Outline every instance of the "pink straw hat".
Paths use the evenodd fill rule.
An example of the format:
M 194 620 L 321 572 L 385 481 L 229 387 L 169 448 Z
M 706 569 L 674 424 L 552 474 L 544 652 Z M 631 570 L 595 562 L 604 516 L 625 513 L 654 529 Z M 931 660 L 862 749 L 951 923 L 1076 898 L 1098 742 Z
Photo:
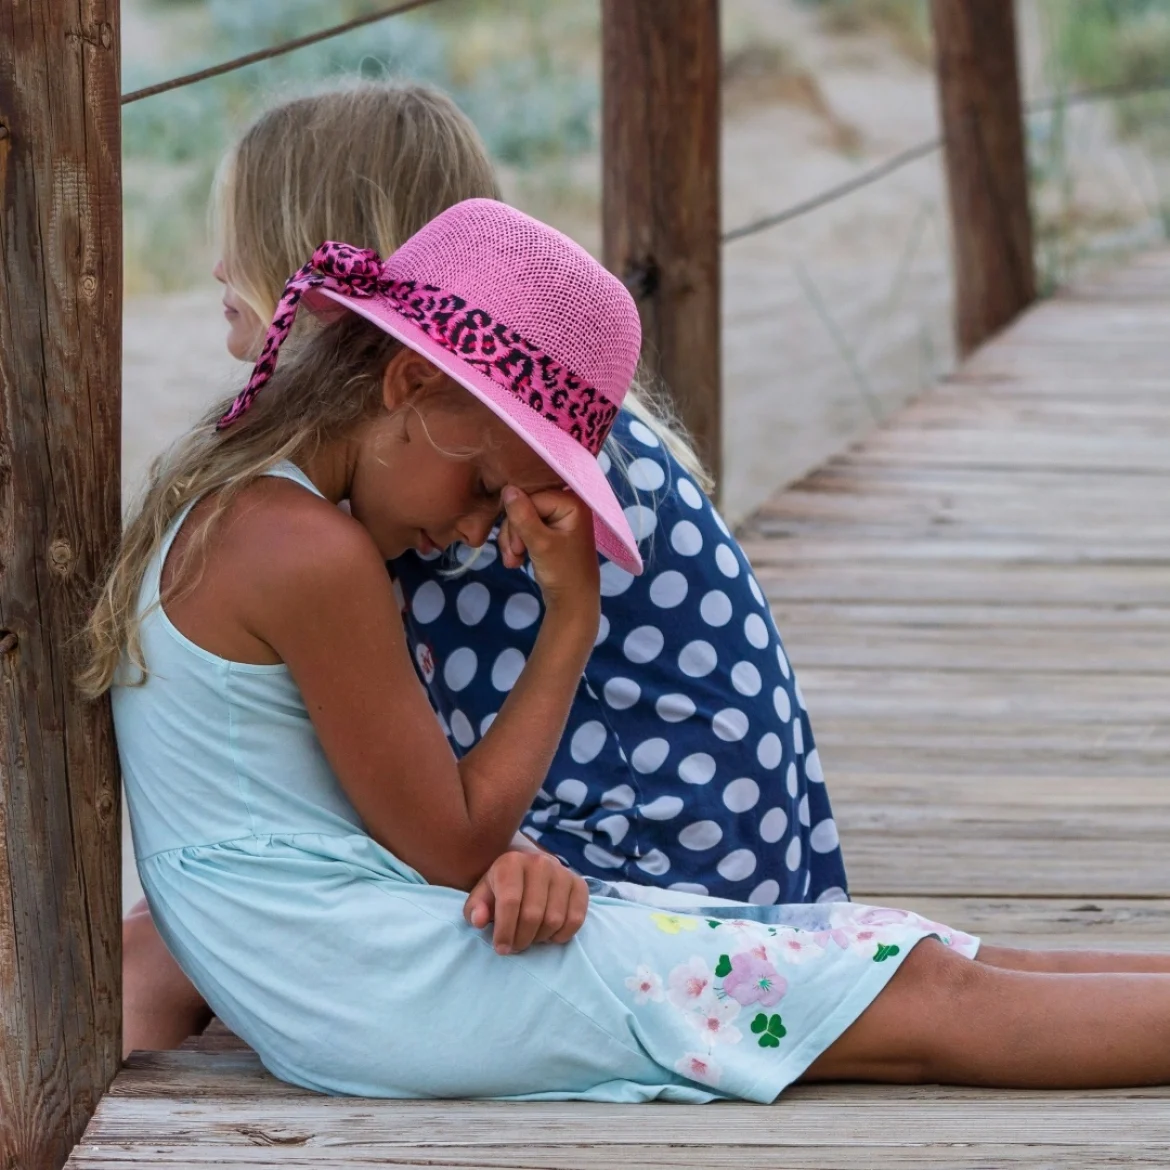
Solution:
M 538 453 L 594 513 L 596 548 L 625 570 L 638 575 L 643 566 L 630 525 L 597 460 L 631 382 L 641 348 L 640 320 L 633 300 L 620 281 L 565 235 L 500 202 L 475 198 L 446 209 L 383 262 L 373 251 L 327 242 L 287 284 L 250 381 L 218 425 L 223 430 L 242 415 L 275 369 L 279 348 L 291 328 L 299 301 L 319 310 L 331 300 L 367 318 L 438 367 L 473 394 Z

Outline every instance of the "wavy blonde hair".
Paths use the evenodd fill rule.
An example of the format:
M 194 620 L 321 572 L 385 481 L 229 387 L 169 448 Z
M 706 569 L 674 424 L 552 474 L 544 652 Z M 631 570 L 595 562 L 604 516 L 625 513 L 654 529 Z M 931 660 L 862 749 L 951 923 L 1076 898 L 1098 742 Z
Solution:
M 229 283 L 262 321 L 270 320 L 287 279 L 325 239 L 339 240 L 388 254 L 446 208 L 471 197 L 501 197 L 487 152 L 473 125 L 448 97 L 424 85 L 364 82 L 280 103 L 263 115 L 248 129 L 218 169 L 211 210 Z M 132 514 L 118 554 L 83 633 L 87 661 L 77 679 L 81 692 L 95 698 L 112 686 L 124 654 L 143 679 L 146 673 L 140 642 L 139 592 L 145 571 L 181 510 L 211 492 L 217 499 L 190 542 L 175 578 L 187 581 L 214 525 L 239 492 L 283 459 L 303 463 L 321 447 L 382 410 L 380 378 L 399 343 L 353 314 L 311 332 L 298 324 L 271 384 L 246 416 L 222 434 L 214 425 L 231 400 L 217 403 L 191 432 L 153 465 L 145 492 Z M 654 431 L 696 481 L 709 491 L 711 481 L 663 395 L 649 392 L 649 380 L 640 374 L 626 396 L 625 407 Z M 628 459 L 612 437 L 607 445 L 621 467 Z

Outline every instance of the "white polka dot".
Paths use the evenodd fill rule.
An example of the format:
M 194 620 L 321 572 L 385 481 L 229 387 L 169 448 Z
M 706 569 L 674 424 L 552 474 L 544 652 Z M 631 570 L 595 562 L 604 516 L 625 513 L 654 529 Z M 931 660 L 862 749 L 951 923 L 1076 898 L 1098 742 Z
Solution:
M 703 541 L 701 532 L 695 524 L 686 519 L 675 524 L 671 532 L 670 538 L 671 544 L 675 551 L 681 555 L 688 556 L 696 555 L 702 548 Z
M 815 748 L 807 756 L 805 762 L 805 771 L 807 779 L 811 782 L 818 783 L 824 783 L 824 776 L 821 763 L 819 757 L 819 750 Z
M 406 605 L 404 591 L 401 582 L 395 578 L 392 582 L 392 591 L 394 595 L 397 606 L 400 612 L 404 610 Z
M 754 598 L 759 605 L 766 607 L 766 601 L 763 593 L 754 575 L 750 573 L 747 578 L 749 586 Z
M 610 631 L 610 622 L 604 614 L 600 614 L 598 633 L 594 642 L 595 647 L 601 644 L 607 638 Z
M 708 891 L 707 887 L 700 883 L 686 882 L 677 882 L 671 884 L 668 888 L 675 891 L 699 895 L 707 895 Z
M 696 851 L 706 850 L 713 847 L 722 839 L 723 831 L 716 821 L 705 820 L 689 824 L 683 828 L 679 834 L 679 841 L 685 848 Z
M 445 736 L 450 737 L 451 735 L 451 730 L 449 725 L 441 712 L 436 712 L 437 721 Z
M 601 807 L 611 810 L 622 810 L 631 808 L 636 798 L 636 793 L 630 785 L 623 784 L 615 787 L 603 793 L 600 801 Z
M 762 688 L 762 679 L 759 671 L 751 662 L 741 661 L 732 668 L 731 675 L 731 681 L 737 692 L 749 697 L 753 697 L 758 694 Z
M 793 837 L 786 852 L 785 861 L 786 866 L 791 872 L 795 872 L 800 867 L 802 854 L 801 843 L 799 837 Z
M 630 679 L 622 677 L 616 677 L 611 679 L 605 684 L 603 693 L 606 701 L 609 706 L 617 710 L 625 710 L 633 706 L 639 699 L 641 690 L 638 684 Z
M 660 696 L 655 705 L 656 712 L 665 722 L 676 723 L 684 721 L 695 713 L 695 704 L 687 695 L 679 693 L 673 693 Z
M 651 626 L 640 626 L 629 633 L 623 643 L 623 653 L 631 663 L 642 665 L 651 661 L 658 656 L 664 646 L 664 636 L 658 628 Z
M 713 518 L 724 535 L 730 538 L 731 534 L 724 520 L 718 511 L 713 510 Z
M 665 481 L 665 473 L 661 465 L 653 459 L 643 457 L 636 459 L 628 466 L 626 474 L 629 482 L 636 490 L 645 491 L 657 491 Z
M 478 548 L 473 548 L 464 544 L 458 545 L 455 550 L 455 557 L 460 566 L 479 572 L 491 566 L 497 558 L 498 553 L 496 545 L 488 543 Z
M 798 754 L 803 754 L 804 750 L 803 733 L 803 724 L 801 718 L 795 718 L 792 724 L 794 751 Z
M 460 591 L 456 601 L 457 612 L 462 622 L 467 625 L 474 626 L 482 620 L 488 610 L 490 602 L 490 595 L 488 589 L 482 584 L 476 582 L 465 586 Z
M 729 810 L 735 813 L 743 813 L 753 808 L 759 801 L 760 792 L 758 784 L 752 778 L 744 777 L 732 781 L 725 788 L 723 794 L 723 802 Z
M 761 839 L 768 843 L 775 843 L 783 837 L 788 827 L 788 815 L 783 808 L 776 807 L 768 811 L 760 820 L 759 831 Z
M 612 464 L 610 457 L 604 450 L 597 455 L 597 462 L 603 474 L 608 476 L 611 470 Z
M 498 713 L 494 712 L 482 718 L 480 729 L 480 733 L 481 737 L 486 735 L 496 718 Z
M 516 593 L 511 596 L 505 604 L 503 612 L 504 622 L 510 629 L 517 630 L 528 628 L 540 617 L 540 600 L 535 596 L 529 593 Z
M 782 722 L 788 722 L 791 718 L 792 713 L 790 700 L 786 689 L 782 686 L 776 686 L 773 692 L 773 702 L 776 713 Z
M 703 598 L 700 604 L 700 615 L 707 624 L 716 627 L 722 627 L 730 621 L 733 611 L 731 601 L 725 593 L 719 590 L 714 590 L 707 593 Z
M 609 836 L 613 845 L 619 844 L 627 834 L 630 824 L 627 818 L 619 814 L 615 814 L 603 818 L 596 823 L 596 829 L 605 833 Z
M 653 509 L 642 505 L 633 505 L 624 509 L 624 513 L 636 540 L 646 539 L 654 533 L 658 522 L 657 516 Z
M 494 687 L 500 691 L 510 691 L 519 677 L 525 665 L 525 658 L 522 652 L 514 648 L 506 648 L 496 659 L 492 669 L 491 680 Z
M 647 447 L 656 448 L 660 445 L 659 440 L 652 430 L 640 421 L 634 419 L 629 421 L 629 430 L 632 437 Z
M 631 765 L 637 771 L 644 774 L 656 771 L 665 762 L 670 750 L 668 741 L 664 738 L 656 737 L 644 741 L 638 744 L 631 754 Z
M 610 597 L 617 596 L 625 592 L 630 586 L 634 579 L 633 575 L 612 562 L 606 561 L 600 568 L 600 594 L 604 597 Z
M 700 509 L 703 504 L 703 496 L 689 479 L 679 478 L 676 483 L 678 494 L 687 505 L 693 509 Z
M 583 848 L 584 857 L 592 864 L 602 868 L 618 868 L 624 864 L 626 858 L 605 850 L 591 842 Z
M 683 781 L 691 784 L 700 785 L 708 783 L 714 775 L 716 770 L 716 764 L 714 758 L 706 753 L 694 753 L 683 759 L 679 765 L 678 774 Z
M 806 827 L 810 826 L 811 822 L 809 807 L 809 799 L 806 793 L 800 800 L 798 806 L 798 819 L 800 824 Z
M 773 732 L 769 732 L 760 739 L 757 749 L 757 758 L 761 766 L 768 769 L 775 769 L 781 763 L 783 752 L 782 743 L 778 735 Z
M 475 732 L 467 716 L 461 710 L 454 710 L 450 722 L 453 737 L 460 746 L 467 747 L 475 741 Z
M 658 575 L 650 585 L 649 592 L 650 598 L 653 604 L 660 608 L 672 608 L 680 604 L 686 597 L 688 590 L 688 582 L 683 574 L 675 570 L 668 570 Z
M 732 549 L 727 544 L 721 544 L 716 548 L 715 555 L 717 566 L 724 575 L 730 578 L 738 577 L 740 570 L 739 562 Z
M 744 624 L 744 634 L 751 645 L 758 649 L 764 649 L 769 643 L 769 634 L 766 622 L 759 614 L 753 613 L 746 618 Z
M 445 605 L 446 597 L 440 585 L 433 581 L 427 581 L 415 592 L 411 605 L 412 613 L 415 620 L 422 624 L 427 624 L 435 620 L 442 612 Z
M 640 806 L 639 811 L 643 817 L 650 820 L 661 821 L 673 819 L 683 810 L 684 803 L 679 797 L 671 795 L 663 795 L 644 805 Z
M 429 647 L 420 642 L 416 647 L 415 658 L 421 673 L 426 683 L 430 684 L 434 679 L 435 671 L 434 659 Z
M 738 742 L 746 735 L 749 725 L 749 720 L 745 713 L 735 708 L 726 708 L 716 713 L 712 721 L 712 729 L 716 736 L 726 742 Z
M 592 841 L 593 837 L 592 831 L 586 828 L 584 820 L 570 820 L 561 818 L 557 823 L 557 827 L 561 830 L 571 833 L 588 841 Z
M 581 805 L 588 794 L 588 786 L 579 779 L 570 778 L 560 781 L 555 790 L 556 797 L 575 808 Z
M 810 871 L 806 871 L 803 885 L 802 900 L 807 900 L 808 895 L 811 885 L 812 876 Z
M 749 903 L 756 905 L 770 905 L 775 904 L 780 895 L 780 885 L 773 879 L 767 879 L 755 888 L 748 896 Z
M 838 886 L 833 886 L 826 889 L 819 894 L 816 900 L 817 904 L 831 903 L 836 902 L 847 902 L 849 899 L 844 889 Z
M 442 556 L 445 550 L 441 549 L 436 549 L 427 553 L 415 552 L 419 560 L 426 562 L 430 562 L 435 560 Z
M 635 864 L 644 871 L 653 875 L 663 875 L 670 869 L 670 859 L 659 850 L 653 849 L 637 860 Z
M 790 679 L 790 667 L 784 651 L 781 645 L 777 642 L 776 649 L 778 664 L 785 681 Z
M 476 653 L 468 647 L 461 647 L 452 652 L 444 666 L 444 680 L 449 688 L 453 691 L 459 691 L 465 688 L 474 678 L 478 665 Z
M 757 859 L 750 849 L 738 849 L 725 856 L 716 866 L 718 873 L 728 881 L 737 881 L 745 879 L 753 873 L 757 866 Z
M 792 761 L 788 767 L 786 775 L 786 784 L 787 790 L 790 796 L 795 799 L 799 791 L 798 774 L 796 764 Z
M 570 744 L 570 755 L 575 762 L 583 764 L 591 762 L 600 752 L 608 735 L 603 723 L 594 720 L 581 725 L 573 735 Z
M 717 664 L 717 654 L 715 648 L 708 642 L 701 640 L 689 642 L 679 654 L 678 661 L 679 669 L 688 676 L 694 678 L 704 677 L 712 672 Z

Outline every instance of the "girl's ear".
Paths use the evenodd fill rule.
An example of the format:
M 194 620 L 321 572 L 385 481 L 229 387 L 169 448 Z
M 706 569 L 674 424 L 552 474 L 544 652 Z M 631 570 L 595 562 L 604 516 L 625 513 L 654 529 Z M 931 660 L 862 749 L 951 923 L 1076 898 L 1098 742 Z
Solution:
M 404 345 L 387 364 L 383 377 L 382 392 L 383 403 L 388 412 L 394 412 L 406 404 L 442 386 L 445 380 L 445 375 L 420 355 Z

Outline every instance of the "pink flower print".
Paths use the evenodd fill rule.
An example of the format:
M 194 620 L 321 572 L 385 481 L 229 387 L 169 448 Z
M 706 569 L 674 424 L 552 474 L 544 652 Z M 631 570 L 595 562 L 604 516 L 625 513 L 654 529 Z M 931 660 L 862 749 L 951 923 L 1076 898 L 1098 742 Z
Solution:
M 627 988 L 635 994 L 635 1003 L 640 1005 L 649 1002 L 662 1002 L 664 998 L 663 987 L 661 977 L 645 965 L 639 965 L 634 975 L 629 977 L 625 981 Z
M 687 1053 L 674 1064 L 675 1071 L 690 1079 L 713 1087 L 719 1084 L 722 1070 L 709 1056 L 697 1053 Z
M 817 943 L 815 936 L 803 931 L 786 932 L 773 943 L 774 952 L 779 958 L 788 963 L 801 963 L 819 956 L 823 953 L 823 947 Z
M 705 959 L 700 956 L 694 956 L 689 960 L 676 966 L 668 975 L 669 996 L 672 1003 L 681 1008 L 691 1010 L 699 1008 L 713 998 L 713 985 L 714 977 Z
M 709 1044 L 722 1043 L 739 1043 L 742 1033 L 731 1023 L 740 1013 L 740 1004 L 732 1000 L 721 1000 L 711 997 L 696 1010 L 688 1015 L 689 1022 L 696 1027 Z
M 744 1006 L 757 1003 L 764 1007 L 774 1006 L 785 995 L 787 988 L 787 980 L 779 975 L 775 967 L 767 958 L 763 946 L 731 956 L 731 972 L 724 979 L 723 988 L 737 1003 Z
M 827 948 L 829 942 L 835 942 L 841 949 L 848 949 L 850 945 L 850 937 L 844 929 L 837 927 L 832 927 L 828 929 L 816 932 L 813 936 L 815 942 L 822 948 Z
M 858 925 L 877 926 L 904 925 L 913 916 L 907 911 L 896 909 L 880 907 L 867 907 L 855 915 L 855 920 Z

